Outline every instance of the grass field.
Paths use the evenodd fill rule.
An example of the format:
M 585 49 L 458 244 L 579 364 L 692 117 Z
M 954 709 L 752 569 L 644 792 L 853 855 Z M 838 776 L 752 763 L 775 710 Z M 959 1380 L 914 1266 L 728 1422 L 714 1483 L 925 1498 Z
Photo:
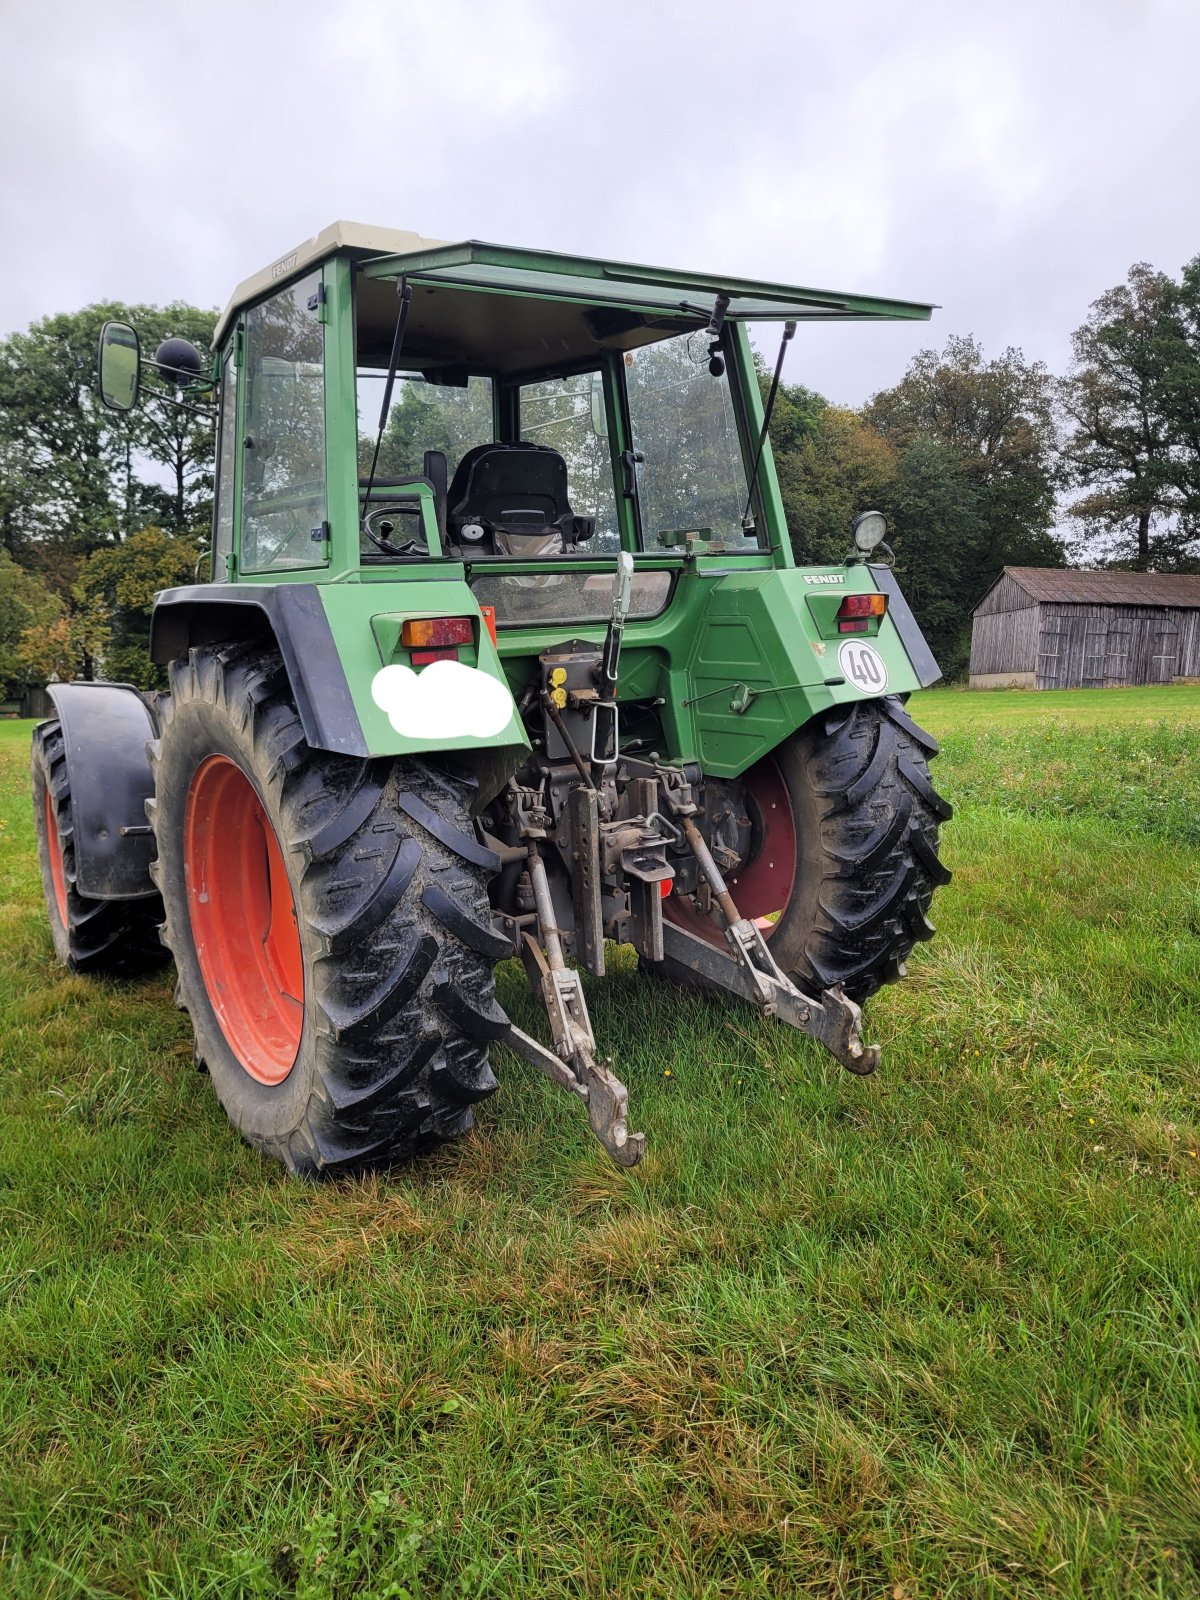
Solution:
M 935 775 L 959 807 L 945 844 L 956 878 L 934 906 L 940 935 L 868 1010 L 869 1033 L 886 1047 L 879 1077 L 856 1081 L 811 1046 L 740 1009 L 643 986 L 628 960 L 588 994 L 598 1034 L 626 1078 L 651 1154 L 630 1177 L 610 1169 L 569 1099 L 508 1055 L 475 1136 L 416 1170 L 362 1183 L 301 1187 L 236 1141 L 192 1059 L 168 978 L 125 989 L 69 977 L 53 963 L 36 880 L 26 774 L 29 724 L 0 724 L 0 1589 L 2 1596 L 342 1597 L 523 1596 L 1151 1597 L 1200 1595 L 1200 689 L 1078 695 L 928 693 L 912 708 L 945 742 Z M 534 1020 L 514 973 L 501 998 L 527 1026 Z

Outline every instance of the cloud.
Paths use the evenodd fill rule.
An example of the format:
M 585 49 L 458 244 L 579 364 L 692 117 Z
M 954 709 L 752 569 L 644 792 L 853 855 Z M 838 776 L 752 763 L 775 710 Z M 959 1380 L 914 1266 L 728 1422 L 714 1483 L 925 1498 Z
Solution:
M 387 665 L 375 674 L 370 691 L 376 704 L 387 714 L 394 730 L 408 739 L 441 740 L 452 738 L 489 738 L 503 731 L 514 714 L 512 696 L 504 685 L 482 670 L 449 660 L 430 663 L 418 673 L 401 664 Z
M 1090 302 L 1142 258 L 1173 272 L 1200 250 L 1200 161 L 1192 127 L 1200 10 L 1193 0 L 1014 0 L 997 8 L 934 0 L 899 9 L 888 0 L 847 0 L 835 9 L 780 0 L 612 2 L 601 11 L 537 0 L 490 8 L 478 0 L 210 0 L 204 7 L 148 6 L 141 0 L 51 0 L 6 8 L 0 216 L 6 260 L 0 287 L 0 333 L 100 298 L 221 305 L 237 282 L 340 216 L 453 239 L 470 237 L 940 302 L 933 324 L 805 326 L 789 354 L 787 375 L 850 404 L 897 380 L 914 351 L 951 333 L 976 333 L 993 354 L 1011 342 L 1060 369 Z

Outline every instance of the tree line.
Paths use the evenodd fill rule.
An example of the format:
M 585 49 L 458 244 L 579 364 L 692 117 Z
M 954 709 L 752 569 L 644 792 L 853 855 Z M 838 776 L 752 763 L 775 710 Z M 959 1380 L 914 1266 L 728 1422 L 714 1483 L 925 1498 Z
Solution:
M 956 336 L 915 356 L 900 382 L 857 409 L 838 406 L 801 385 L 780 388 L 771 438 L 796 561 L 821 565 L 845 558 L 851 517 L 869 507 L 887 513 L 897 570 L 911 605 L 948 677 L 965 670 L 971 608 L 1005 564 L 1114 566 L 1177 572 L 1200 570 L 1200 255 L 1175 278 L 1141 263 L 1095 303 L 1073 337 L 1070 369 L 1059 377 L 1015 348 L 989 358 L 974 338 Z M 157 680 L 147 654 L 150 605 L 155 591 L 194 578 L 211 523 L 214 442 L 211 419 L 177 409 L 151 391 L 133 414 L 107 412 L 95 392 L 95 351 L 104 320 L 133 321 L 148 349 L 171 333 L 208 346 L 216 314 L 178 303 L 163 307 L 105 304 L 46 318 L 0 341 L 0 697 L 53 676 L 103 674 L 149 687 Z

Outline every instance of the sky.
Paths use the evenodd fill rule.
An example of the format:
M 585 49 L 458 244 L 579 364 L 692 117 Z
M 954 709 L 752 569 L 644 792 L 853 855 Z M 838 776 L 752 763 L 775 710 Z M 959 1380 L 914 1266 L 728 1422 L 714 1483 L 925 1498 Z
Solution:
M 1088 304 L 1142 259 L 1173 273 L 1200 251 L 1200 140 L 1196 139 L 1195 64 L 1200 55 L 1200 5 L 1194 0 L 939 0 L 743 1 L 611 0 L 419 0 L 0 0 L 6 70 L 0 109 L 0 335 L 100 299 L 222 306 L 235 284 L 338 217 L 402 228 L 445 240 L 472 238 L 939 303 L 932 324 L 803 326 L 789 351 L 785 376 L 852 406 L 899 379 L 912 354 L 953 334 L 974 333 L 992 355 L 1013 344 L 1061 372 Z

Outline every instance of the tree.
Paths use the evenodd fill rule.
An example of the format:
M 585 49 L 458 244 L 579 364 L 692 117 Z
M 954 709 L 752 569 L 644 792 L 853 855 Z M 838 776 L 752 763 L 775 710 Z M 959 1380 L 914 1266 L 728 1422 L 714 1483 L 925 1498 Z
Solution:
M 42 319 L 25 331 L 0 340 L 0 543 L 15 559 L 40 572 L 64 598 L 69 595 L 79 560 L 90 550 L 121 539 L 155 517 L 177 531 L 194 528 L 207 517 L 212 488 L 212 428 L 208 421 L 167 406 L 163 386 L 148 376 L 141 406 L 128 415 L 105 410 L 95 391 L 98 335 L 105 320 L 133 321 L 150 355 L 164 335 L 175 331 L 205 347 L 211 339 L 214 315 L 179 304 L 161 308 L 106 303 Z
M 0 551 L 0 686 L 5 687 L 46 680 L 22 649 L 23 643 L 49 631 L 65 618 L 65 605 L 40 578 L 23 570 L 6 551 Z
M 1072 429 L 1066 450 L 1070 483 L 1083 492 L 1071 507 L 1082 533 L 1081 549 L 1085 553 L 1142 570 L 1154 567 L 1177 567 L 1200 555 L 1195 528 L 1184 515 L 1189 499 L 1185 458 L 1200 369 L 1187 347 L 1187 294 L 1144 262 L 1131 267 L 1127 280 L 1094 301 L 1087 320 L 1072 337 L 1074 367 L 1060 386 L 1061 402 Z
M 982 592 L 978 587 L 978 552 L 987 543 L 988 532 L 981 513 L 979 487 L 972 483 L 960 451 L 928 434 L 915 436 L 899 456 L 890 504 L 897 572 L 906 597 L 947 680 L 965 673 L 969 655 L 970 611 Z
M 159 590 L 192 581 L 198 554 L 194 540 L 150 526 L 131 535 L 123 544 L 95 551 L 83 561 L 75 588 L 77 638 L 88 655 L 99 660 L 106 677 L 134 683 L 139 688 L 159 687 L 163 675 L 149 657 L 149 626 L 154 597 Z
M 951 336 L 941 354 L 931 348 L 916 355 L 900 384 L 875 396 L 865 410 L 865 418 L 899 449 L 905 449 L 920 436 L 932 439 L 953 451 L 974 494 L 980 534 L 964 568 L 973 603 L 1007 564 L 1063 565 L 1064 553 L 1051 531 L 1055 520 L 1058 445 L 1053 380 L 1043 362 L 1027 362 L 1019 349 L 1010 348 L 988 362 L 975 338 Z
M 1179 495 L 1180 512 L 1191 535 L 1200 529 L 1200 254 L 1183 268 L 1180 284 L 1171 284 L 1168 300 L 1170 319 L 1162 393 L 1173 449 L 1173 474 Z
M 853 518 L 866 509 L 888 510 L 892 505 L 898 451 L 855 411 L 828 404 L 821 396 L 799 386 L 779 391 L 771 427 L 771 438 L 786 519 L 795 558 L 800 565 L 841 562 L 850 548 L 850 531 Z

